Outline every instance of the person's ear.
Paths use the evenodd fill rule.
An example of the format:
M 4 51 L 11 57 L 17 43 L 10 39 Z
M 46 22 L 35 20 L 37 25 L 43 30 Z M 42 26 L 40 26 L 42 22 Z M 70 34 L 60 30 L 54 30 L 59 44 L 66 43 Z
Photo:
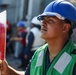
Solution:
M 71 27 L 71 25 L 67 23 L 65 24 L 64 24 L 63 28 L 63 32 L 69 32 L 69 31 Z

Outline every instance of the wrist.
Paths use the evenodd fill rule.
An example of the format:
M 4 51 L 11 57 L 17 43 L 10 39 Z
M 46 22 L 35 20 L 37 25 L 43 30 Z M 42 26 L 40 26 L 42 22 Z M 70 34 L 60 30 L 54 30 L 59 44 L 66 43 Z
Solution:
M 12 75 L 10 70 L 9 65 L 6 73 L 6 75 Z

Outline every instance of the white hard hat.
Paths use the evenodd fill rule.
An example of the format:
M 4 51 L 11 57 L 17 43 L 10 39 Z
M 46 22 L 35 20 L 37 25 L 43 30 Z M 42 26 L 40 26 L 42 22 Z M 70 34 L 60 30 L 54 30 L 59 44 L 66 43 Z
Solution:
M 36 25 L 41 25 L 41 23 L 37 18 L 37 16 L 36 16 L 31 20 L 31 24 L 32 23 Z

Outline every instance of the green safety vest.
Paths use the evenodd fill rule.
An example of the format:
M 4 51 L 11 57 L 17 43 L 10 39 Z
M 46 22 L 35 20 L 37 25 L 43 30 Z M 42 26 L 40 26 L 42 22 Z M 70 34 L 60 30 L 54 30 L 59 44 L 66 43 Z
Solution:
M 65 46 L 55 58 L 51 64 L 51 65 L 48 70 L 46 74 L 45 71 L 46 73 L 45 69 L 46 67 L 45 66 L 46 62 L 45 58 L 47 57 L 45 56 L 48 45 L 49 44 L 46 44 L 38 49 L 33 56 L 31 62 L 30 75 L 73 75 L 73 72 L 74 66 L 76 62 L 76 54 L 71 53 L 74 51 L 72 50 L 76 50 L 76 46 L 74 44 L 70 39 L 69 41 Z

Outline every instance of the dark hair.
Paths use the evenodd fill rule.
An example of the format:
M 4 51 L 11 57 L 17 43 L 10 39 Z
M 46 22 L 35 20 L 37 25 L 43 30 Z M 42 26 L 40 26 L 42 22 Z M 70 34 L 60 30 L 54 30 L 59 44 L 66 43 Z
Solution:
M 73 27 L 72 29 L 73 26 L 72 25 L 72 21 L 71 21 L 67 19 L 63 20 L 66 22 L 64 23 L 69 23 L 71 26 L 70 30 L 69 31 L 69 38 L 73 32 Z

